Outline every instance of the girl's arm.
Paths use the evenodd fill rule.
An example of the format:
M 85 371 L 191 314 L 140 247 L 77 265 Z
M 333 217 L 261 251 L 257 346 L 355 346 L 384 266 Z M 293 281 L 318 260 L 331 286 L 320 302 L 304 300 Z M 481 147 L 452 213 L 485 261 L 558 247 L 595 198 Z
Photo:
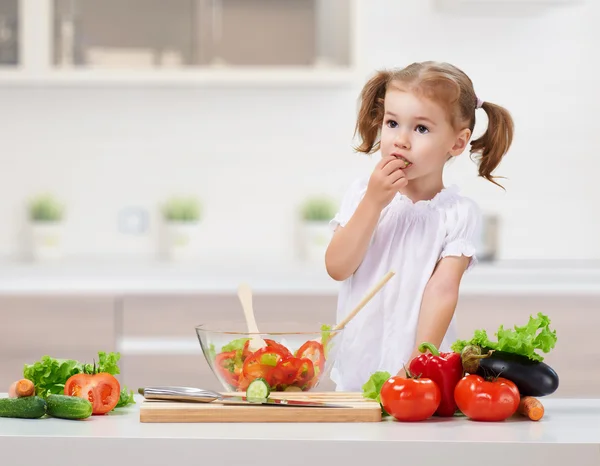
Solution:
M 354 273 L 362 261 L 366 252 L 373 233 L 379 219 L 381 210 L 376 203 L 371 202 L 365 197 L 358 205 L 355 212 L 348 222 L 345 227 L 338 227 L 335 232 L 327 249 L 325 256 L 325 261 L 327 272 L 334 280 L 343 281 Z
M 460 282 L 471 258 L 464 256 L 448 256 L 439 261 L 425 289 L 420 311 L 415 342 L 415 347 L 409 361 L 419 355 L 418 346 L 424 342 L 429 342 L 439 348 L 448 328 L 455 311 L 458 300 Z
M 334 280 L 343 281 L 354 273 L 364 258 L 374 231 L 382 211 L 387 206 L 402 187 L 406 186 L 408 182 L 402 169 L 406 166 L 404 161 L 394 156 L 387 156 L 382 158 L 373 171 L 370 177 L 365 195 L 358 204 L 352 216 L 343 228 L 337 228 L 325 254 L 325 260 L 327 272 Z

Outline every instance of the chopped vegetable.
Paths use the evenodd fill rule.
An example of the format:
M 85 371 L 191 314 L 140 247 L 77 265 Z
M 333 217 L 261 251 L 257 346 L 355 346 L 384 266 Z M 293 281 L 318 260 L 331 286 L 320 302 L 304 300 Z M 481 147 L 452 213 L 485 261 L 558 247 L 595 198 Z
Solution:
M 243 349 L 245 344 L 250 339 L 246 338 L 240 338 L 235 340 L 234 340 L 222 347 L 222 352 L 228 352 L 232 351 L 241 350 Z
M 544 407 L 542 403 L 537 399 L 530 396 L 526 396 L 521 398 L 518 409 L 519 414 L 527 417 L 531 420 L 535 421 L 539 421 L 543 417 L 544 413 Z
M 117 405 L 120 399 L 120 385 L 117 379 L 113 375 L 104 372 L 93 374 L 77 374 L 70 377 L 65 384 L 64 395 L 81 398 L 88 400 L 92 403 L 92 414 L 105 414 L 113 410 Z
M 482 351 L 494 350 L 517 354 L 525 356 L 534 361 L 543 361 L 544 357 L 535 352 L 538 350 L 547 353 L 553 349 L 557 340 L 556 331 L 550 330 L 550 319 L 540 312 L 536 318 L 530 316 L 528 323 L 523 326 L 514 326 L 514 329 L 506 329 L 501 325 L 496 335 L 498 341 L 494 342 L 489 339 L 485 330 L 479 329 L 474 332 L 474 337 L 470 341 L 462 340 L 456 341 L 452 346 L 452 350 L 460 353 L 467 345 L 475 345 L 481 347 Z
M 259 402 L 267 399 L 270 393 L 270 387 L 268 382 L 263 378 L 257 378 L 250 383 L 246 391 L 246 400 L 253 402 Z
M 219 380 L 237 391 L 246 391 L 253 381 L 260 378 L 265 380 L 271 391 L 282 391 L 290 389 L 308 390 L 314 387 L 325 369 L 326 358 L 323 346 L 319 341 L 309 340 L 299 347 L 294 353 L 283 344 L 271 339 L 264 339 L 266 346 L 254 352 L 249 350 L 249 338 L 239 338 L 223 346 L 218 354 L 214 346 L 210 345 L 207 355 Z

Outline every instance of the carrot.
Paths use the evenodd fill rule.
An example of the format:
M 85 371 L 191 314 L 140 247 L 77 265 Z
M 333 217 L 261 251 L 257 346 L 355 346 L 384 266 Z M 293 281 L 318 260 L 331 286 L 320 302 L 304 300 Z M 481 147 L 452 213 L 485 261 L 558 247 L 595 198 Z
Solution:
M 518 409 L 519 414 L 527 417 L 531 420 L 536 421 L 540 420 L 544 414 L 544 408 L 542 403 L 538 399 L 531 396 L 525 396 L 521 398 Z
M 35 387 L 32 381 L 26 379 L 22 379 L 15 382 L 10 386 L 9 391 L 9 397 L 17 398 L 18 397 L 27 397 L 35 395 Z

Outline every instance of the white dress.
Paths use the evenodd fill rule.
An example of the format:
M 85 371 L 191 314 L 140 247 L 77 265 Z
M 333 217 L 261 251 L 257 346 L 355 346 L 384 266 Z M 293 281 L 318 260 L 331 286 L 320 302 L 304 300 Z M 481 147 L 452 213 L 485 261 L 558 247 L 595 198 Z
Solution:
M 341 321 L 358 303 L 371 287 L 389 271 L 394 271 L 395 275 L 349 323 L 338 337 L 335 350 L 335 360 L 331 372 L 331 379 L 336 383 L 338 391 L 361 391 L 363 385 L 375 371 L 387 371 L 394 375 L 406 364 L 414 348 L 419 314 L 424 290 L 437 262 L 445 256 L 470 256 L 469 270 L 476 262 L 475 239 L 481 224 L 481 211 L 474 201 L 459 194 L 456 185 L 445 188 L 431 200 L 414 202 L 399 192 L 383 210 L 364 259 L 354 274 L 342 282 L 337 305 L 337 322 Z M 354 182 L 344 197 L 339 211 L 330 223 L 331 229 L 346 225 L 366 191 L 369 177 Z M 440 347 L 440 351 L 448 351 L 456 338 L 456 323 L 454 317 Z

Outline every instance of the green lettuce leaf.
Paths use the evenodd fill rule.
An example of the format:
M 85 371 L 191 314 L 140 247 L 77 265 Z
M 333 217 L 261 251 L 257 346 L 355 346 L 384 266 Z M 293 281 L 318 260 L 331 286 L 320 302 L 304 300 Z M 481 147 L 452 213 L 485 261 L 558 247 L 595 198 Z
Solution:
M 545 315 L 539 312 L 536 317 L 530 316 L 528 323 L 522 326 L 514 326 L 514 329 L 506 329 L 501 325 L 495 335 L 498 338 L 496 342 L 489 339 L 485 330 L 479 329 L 474 332 L 474 337 L 470 340 L 458 340 L 452 344 L 452 350 L 456 352 L 461 352 L 467 345 L 477 345 L 486 350 L 493 350 L 506 352 L 521 355 L 535 361 L 543 361 L 545 358 L 535 351 L 548 353 L 554 348 L 557 341 L 556 331 L 550 329 L 550 319 Z
M 321 341 L 323 345 L 323 347 L 324 357 L 327 358 L 331 347 L 331 343 L 330 338 L 332 328 L 330 325 L 326 324 L 322 324 L 321 329 Z
M 368 381 L 364 384 L 362 388 L 363 392 L 363 397 L 368 399 L 372 399 L 381 402 L 380 395 L 381 389 L 383 385 L 391 376 L 390 372 L 383 371 L 379 371 L 372 374 Z
M 134 396 L 134 392 L 132 390 L 128 390 L 127 387 L 123 387 L 120 393 L 120 397 L 119 401 L 116 406 L 115 409 L 127 406 L 131 404 L 135 404 Z
M 56 359 L 46 355 L 38 361 L 32 364 L 25 364 L 23 371 L 23 378 L 30 380 L 34 383 L 36 394 L 44 399 L 51 394 L 63 394 L 65 382 L 73 375 L 83 372 L 83 367 L 78 361 L 66 359 Z
M 362 386 L 363 393 L 363 397 L 368 399 L 372 399 L 376 401 L 380 404 L 383 416 L 387 416 L 388 414 L 385 410 L 381 404 L 380 393 L 383 385 L 391 376 L 390 372 L 383 371 L 379 371 L 372 374 L 368 381 Z
M 232 351 L 243 350 L 243 348 L 245 344 L 249 339 L 250 338 L 240 338 L 230 342 L 226 345 L 222 347 L 222 352 L 228 352 Z
M 36 395 L 45 398 L 51 394 L 63 394 L 66 381 L 72 376 L 81 373 L 90 373 L 106 372 L 112 375 L 116 375 L 120 373 L 118 362 L 120 358 L 120 353 L 110 352 L 98 352 L 98 361 L 93 363 L 82 363 L 78 361 L 69 359 L 58 359 L 45 355 L 40 360 L 33 363 L 24 365 L 23 374 L 23 378 L 31 380 L 34 384 L 36 391 Z M 124 406 L 134 403 L 133 392 L 123 387 L 120 394 L 120 400 L 116 407 Z
M 98 352 L 98 362 L 94 362 L 94 364 L 84 364 L 84 372 L 89 374 L 93 373 L 97 373 L 104 372 L 114 375 L 121 374 L 118 366 L 118 362 L 120 358 L 120 353 L 116 353 L 112 352 L 108 353 L 104 352 Z

